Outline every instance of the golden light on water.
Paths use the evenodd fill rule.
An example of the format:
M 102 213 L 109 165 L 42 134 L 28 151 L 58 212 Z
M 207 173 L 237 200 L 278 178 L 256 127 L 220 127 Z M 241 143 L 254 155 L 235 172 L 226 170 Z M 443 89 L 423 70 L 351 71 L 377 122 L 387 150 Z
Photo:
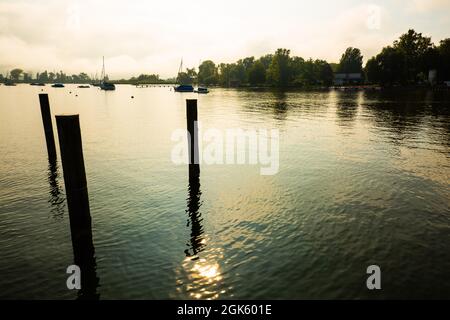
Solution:
M 220 274 L 218 270 L 219 267 L 218 264 L 210 265 L 201 265 L 200 263 L 196 263 L 192 269 L 192 272 L 197 272 L 200 277 L 207 278 L 211 280 L 217 277 L 220 277 Z M 203 259 L 202 258 L 201 263 L 205 263 L 206 261 L 207 260 Z
M 178 294 L 187 295 L 192 299 L 217 299 L 226 293 L 228 289 L 225 287 L 224 280 L 220 264 L 219 262 L 223 260 L 222 249 L 213 248 L 206 252 L 200 253 L 205 257 L 186 257 L 182 263 L 178 273 L 177 288 Z

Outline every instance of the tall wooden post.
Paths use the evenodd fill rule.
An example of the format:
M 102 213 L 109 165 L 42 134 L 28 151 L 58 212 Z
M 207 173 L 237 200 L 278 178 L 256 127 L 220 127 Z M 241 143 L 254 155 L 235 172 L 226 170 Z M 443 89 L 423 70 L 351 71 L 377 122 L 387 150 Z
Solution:
M 81 135 L 78 115 L 68 115 L 66 116 L 56 116 L 56 118 L 65 186 L 69 211 L 69 216 L 74 257 L 75 264 L 79 266 L 81 270 L 81 283 L 80 298 L 91 299 L 99 298 L 96 292 L 98 281 L 96 274 L 95 252 L 92 239 L 92 232 L 87 183 L 83 156 Z
M 45 135 L 48 154 L 49 160 L 52 162 L 56 160 L 56 149 L 54 140 L 54 136 L 50 108 L 49 103 L 48 94 L 39 94 L 39 98 L 42 118 L 44 129 Z

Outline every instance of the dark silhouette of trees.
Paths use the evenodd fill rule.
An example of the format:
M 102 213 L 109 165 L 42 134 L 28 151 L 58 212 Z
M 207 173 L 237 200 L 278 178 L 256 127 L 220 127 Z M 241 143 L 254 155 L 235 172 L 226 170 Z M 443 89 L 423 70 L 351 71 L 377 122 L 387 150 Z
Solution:
M 365 70 L 367 78 L 372 82 L 390 85 L 403 82 L 405 78 L 404 75 L 404 65 L 403 67 L 404 58 L 403 54 L 398 50 L 392 47 L 388 46 L 388 47 L 383 48 L 382 52 L 375 57 L 369 59 L 366 65 Z
M 338 72 L 343 73 L 362 73 L 363 69 L 362 67 L 363 63 L 363 57 L 361 53 L 360 49 L 356 48 L 348 47 L 342 56 L 338 67 Z
M 440 43 L 439 47 L 437 47 L 438 58 L 438 65 L 437 69 L 438 73 L 438 78 L 442 81 L 450 81 L 450 38 L 446 38 L 448 39 L 441 40 Z
M 388 86 L 397 84 L 404 85 L 409 85 L 419 83 L 425 83 L 428 79 L 429 70 L 436 70 L 438 78 L 441 81 L 450 79 L 449 69 L 450 61 L 450 39 L 446 39 L 441 41 L 438 47 L 433 44 L 430 37 L 426 37 L 412 29 L 400 36 L 398 40 L 394 41 L 393 45 L 383 48 L 381 52 L 367 61 L 365 68 L 366 77 L 370 82 Z
M 433 49 L 433 45 L 431 41 L 431 38 L 422 36 L 423 35 L 411 29 L 400 37 L 399 40 L 394 41 L 393 48 L 399 51 L 403 56 L 403 64 L 404 72 L 403 76 L 407 83 L 413 83 L 419 80 L 425 80 L 423 79 L 418 79 L 419 75 L 429 71 L 425 69 L 425 58 L 428 51 Z
M 259 60 L 257 60 L 252 66 L 249 71 L 249 83 L 252 85 L 258 85 L 265 84 L 266 80 L 266 69 L 263 63 Z
M 268 71 L 268 80 L 275 85 L 281 87 L 287 85 L 290 79 L 292 72 L 290 65 L 291 58 L 290 57 L 290 50 L 286 49 L 277 49 L 277 50 L 273 57 L 270 65 Z
M 19 68 L 16 68 L 10 71 L 10 76 L 11 80 L 16 81 L 18 81 L 20 76 L 23 72 L 23 70 Z
M 217 84 L 217 70 L 216 66 L 214 62 L 210 60 L 206 60 L 199 66 L 198 79 L 198 83 L 200 84 L 209 85 L 213 85 Z
M 195 79 L 197 78 L 197 74 L 195 70 L 195 68 L 188 68 L 187 67 L 186 72 L 182 72 L 178 73 L 177 82 L 183 84 L 193 84 Z

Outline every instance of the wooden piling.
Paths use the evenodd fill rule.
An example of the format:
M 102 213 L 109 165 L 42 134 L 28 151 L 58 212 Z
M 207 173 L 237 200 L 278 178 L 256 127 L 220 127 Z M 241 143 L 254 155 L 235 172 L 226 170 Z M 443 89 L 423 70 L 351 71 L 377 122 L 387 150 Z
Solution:
M 96 273 L 95 251 L 93 245 L 91 220 L 86 176 L 83 155 L 81 133 L 78 115 L 69 115 L 65 116 L 56 116 L 57 125 L 64 179 L 68 206 L 73 250 L 75 264 L 79 266 L 82 274 L 81 279 L 81 284 L 82 288 L 79 293 L 80 299 L 98 299 L 96 289 L 98 285 L 98 280 Z
M 198 132 L 198 120 L 197 103 L 197 99 L 186 99 L 186 111 L 187 123 L 188 139 L 189 161 L 189 176 L 197 176 L 200 174 L 199 157 Z
M 55 145 L 53 129 L 50 108 L 49 103 L 48 94 L 39 94 L 39 98 L 42 118 L 44 129 L 45 135 L 48 154 L 49 160 L 54 162 L 56 159 L 56 149 Z
M 56 117 L 61 156 L 61 160 L 63 168 L 63 172 L 68 202 L 76 202 L 87 206 L 87 212 L 89 212 L 89 201 L 87 195 L 87 185 L 82 146 L 81 134 L 78 115 L 62 115 Z

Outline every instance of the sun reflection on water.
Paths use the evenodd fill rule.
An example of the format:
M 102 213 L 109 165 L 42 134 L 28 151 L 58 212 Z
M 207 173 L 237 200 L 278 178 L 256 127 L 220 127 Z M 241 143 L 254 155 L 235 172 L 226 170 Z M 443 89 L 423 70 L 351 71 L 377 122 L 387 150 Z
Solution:
M 178 294 L 191 299 L 217 299 L 227 293 L 220 264 L 223 259 L 223 254 L 221 249 L 217 248 L 211 248 L 201 253 L 203 257 L 195 256 L 187 256 L 183 261 L 177 275 L 177 292 Z

